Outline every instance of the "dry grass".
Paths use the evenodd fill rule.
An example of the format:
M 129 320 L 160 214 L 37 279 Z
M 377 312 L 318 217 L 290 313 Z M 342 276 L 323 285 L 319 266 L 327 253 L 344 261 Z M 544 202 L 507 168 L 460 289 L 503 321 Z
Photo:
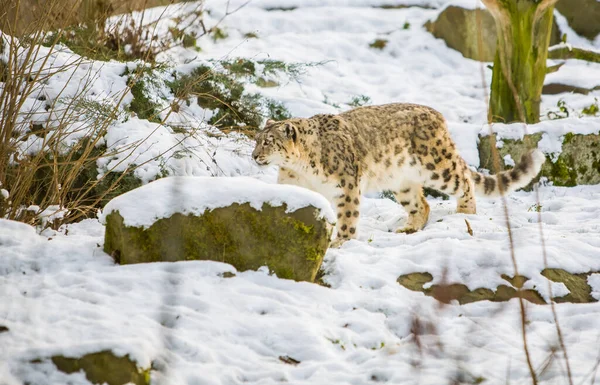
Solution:
M 114 150 L 103 147 L 103 138 L 109 126 L 122 118 L 121 106 L 125 97 L 146 69 L 142 66 L 132 75 L 127 88 L 110 96 L 113 102 L 96 101 L 88 97 L 91 85 L 99 75 L 88 69 L 83 84 L 72 76 L 90 66 L 88 58 L 76 56 L 65 65 L 55 64 L 58 44 L 68 42 L 95 43 L 79 52 L 95 59 L 103 55 L 108 40 L 131 46 L 131 53 L 151 65 L 156 52 L 146 43 L 153 40 L 157 21 L 143 28 L 123 28 L 118 22 L 112 31 L 104 31 L 107 14 L 101 10 L 94 13 L 98 16 L 96 23 L 73 28 L 85 28 L 88 34 L 73 39 L 73 29 L 62 29 L 49 34 L 44 32 L 51 23 L 57 9 L 69 9 L 74 12 L 75 7 L 64 8 L 72 0 L 49 0 L 36 16 L 34 21 L 21 39 L 10 37 L 10 28 L 1 37 L 0 88 L 0 187 L 10 194 L 7 200 L 0 197 L 0 217 L 40 225 L 40 213 L 47 215 L 59 210 L 61 214 L 55 226 L 94 215 L 103 201 L 125 181 L 139 164 L 119 173 L 111 173 L 122 164 L 116 165 L 98 178 L 96 162 L 102 157 L 117 155 Z M 38 94 L 53 76 L 69 76 L 54 101 L 46 101 Z M 44 118 L 31 111 L 31 102 L 37 98 L 35 103 L 49 113 Z M 131 155 L 143 140 L 118 151 Z M 112 50 L 118 59 L 122 49 L 118 46 Z M 69 95 L 68 87 L 77 89 L 76 95 Z M 11 5 L 18 10 L 22 0 L 18 0 Z M 12 20 L 7 25 L 17 25 L 17 20 Z M 123 16 L 123 20 L 132 18 L 131 14 Z M 73 143 L 72 137 L 79 138 Z

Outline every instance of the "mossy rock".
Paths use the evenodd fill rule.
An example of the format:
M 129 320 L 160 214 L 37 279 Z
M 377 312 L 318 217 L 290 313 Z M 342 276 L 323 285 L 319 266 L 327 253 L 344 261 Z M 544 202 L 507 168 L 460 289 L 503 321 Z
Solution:
M 564 284 L 570 292 L 566 296 L 554 298 L 555 302 L 585 303 L 597 301 L 591 295 L 592 290 L 587 281 L 587 279 L 590 273 L 576 274 L 572 274 L 562 269 L 548 268 L 541 272 L 542 275 L 552 281 L 556 282 L 560 282 Z
M 600 184 L 600 135 L 591 134 L 585 135 L 568 133 L 564 136 L 561 153 L 555 161 L 548 157 L 539 176 L 545 177 L 556 186 L 569 186 L 593 184 Z M 502 139 L 502 148 L 497 148 L 501 169 L 511 168 L 505 164 L 504 157 L 509 154 L 515 162 L 519 161 L 522 155 L 532 148 L 536 148 L 542 137 L 541 132 L 524 136 L 523 140 Z M 488 136 L 480 136 L 479 147 L 480 167 L 495 171 L 495 162 L 492 155 L 492 145 L 496 146 L 496 135 Z M 529 185 L 526 189 L 531 189 Z
M 191 215 L 175 214 L 168 218 L 159 219 L 148 228 L 126 226 L 122 217 L 117 210 L 106 216 L 105 252 L 112 255 L 122 264 L 168 261 L 193 260 L 211 260 L 232 264 L 238 271 L 255 270 L 265 265 L 280 278 L 313 282 L 329 244 L 332 227 L 327 220 L 318 218 L 319 210 L 311 205 L 286 214 L 286 204 L 274 208 L 265 202 L 260 210 L 253 208 L 248 203 L 240 204 L 235 203 L 229 206 L 206 211 L 201 215 Z
M 570 27 L 578 34 L 592 40 L 596 38 L 600 33 L 600 3 L 596 0 L 560 0 L 556 5 L 556 9 L 566 18 Z
M 465 284 L 443 284 L 433 285 L 429 288 L 424 288 L 425 284 L 433 280 L 433 275 L 426 273 L 413 273 L 400 276 L 397 280 L 399 284 L 410 290 L 422 292 L 427 296 L 431 296 L 443 303 L 449 303 L 453 300 L 458 301 L 460 305 L 485 300 L 496 302 L 502 302 L 519 297 L 536 304 L 546 304 L 546 302 L 535 289 L 521 289 L 528 278 L 520 275 L 512 277 L 505 275 L 500 276 L 512 285 L 499 285 L 494 292 L 487 288 L 478 288 L 470 291 Z M 579 274 L 573 274 L 561 269 L 553 269 L 549 268 L 543 270 L 541 274 L 552 281 L 565 283 L 570 292 L 567 296 L 552 298 L 556 302 L 582 303 L 597 302 L 591 295 L 592 290 L 587 281 L 587 277 L 594 272 Z
M 100 351 L 102 352 L 88 354 L 79 358 L 72 358 L 61 356 L 50 357 L 52 361 L 59 370 L 68 374 L 78 372 L 83 370 L 88 381 L 94 384 L 123 385 L 132 383 L 136 385 L 150 385 L 150 369 L 139 368 L 136 363 L 127 356 L 119 357 L 115 355 L 110 351 Z
M 495 53 L 497 41 L 496 28 L 495 21 L 487 9 L 472 10 L 456 6 L 449 6 L 440 13 L 435 21 L 428 21 L 425 25 L 426 29 L 436 37 L 444 40 L 449 47 L 458 51 L 466 58 L 488 62 L 493 62 Z M 551 37 L 551 45 L 556 44 L 560 42 L 560 33 L 554 21 Z M 479 27 L 478 18 L 481 22 L 481 27 L 482 45 L 479 44 Z

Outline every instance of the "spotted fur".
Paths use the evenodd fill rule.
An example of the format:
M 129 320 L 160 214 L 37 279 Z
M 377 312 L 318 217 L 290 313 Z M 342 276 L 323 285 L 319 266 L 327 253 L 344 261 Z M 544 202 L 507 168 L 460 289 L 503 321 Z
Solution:
M 457 197 L 457 212 L 472 214 L 476 212 L 475 194 L 491 196 L 512 191 L 526 185 L 538 174 L 545 159 L 543 154 L 537 150 L 524 155 L 520 163 L 512 170 L 490 177 L 471 170 L 458 152 L 448 132 L 443 116 L 432 108 L 414 104 L 387 104 L 389 105 L 361 107 L 336 115 L 320 114 L 307 119 L 295 118 L 280 122 L 270 122 L 258 135 L 253 157 L 260 165 L 274 164 L 280 166 L 278 182 L 297 185 L 319 192 L 335 204 L 337 211 L 337 238 L 332 246 L 338 246 L 348 239 L 356 237 L 360 208 L 361 195 L 368 192 L 391 190 L 409 215 L 405 226 L 396 231 L 410 233 L 422 229 L 427 222 L 430 209 L 422 191 L 425 186 Z

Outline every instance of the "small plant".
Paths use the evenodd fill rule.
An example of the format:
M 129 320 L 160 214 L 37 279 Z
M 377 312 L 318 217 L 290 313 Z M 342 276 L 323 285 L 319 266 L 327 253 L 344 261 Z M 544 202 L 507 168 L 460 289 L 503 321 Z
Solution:
M 353 97 L 349 103 L 347 104 L 353 107 L 359 107 L 367 105 L 371 102 L 371 98 L 365 95 L 360 95 Z
M 403 29 L 406 30 L 410 29 L 410 24 L 409 22 L 405 22 L 403 25 Z
M 337 103 L 333 101 L 325 94 L 324 96 L 323 103 L 331 106 L 337 109 L 341 109 L 341 106 Z
M 228 38 L 228 35 L 222 28 L 216 27 L 212 29 L 212 38 L 214 42 Z
M 557 105 L 558 111 L 550 111 L 547 113 L 547 117 L 551 120 L 561 119 L 569 117 L 570 113 L 569 114 L 569 109 L 566 103 L 563 99 L 560 99 L 557 103 Z
M 186 99 L 192 96 L 196 97 L 196 102 L 203 108 L 214 112 L 208 122 L 221 128 L 228 129 L 243 126 L 255 130 L 261 125 L 265 117 L 280 120 L 288 119 L 292 116 L 281 103 L 265 97 L 259 94 L 246 92 L 244 83 L 237 79 L 253 78 L 256 71 L 256 64 L 250 61 L 242 60 L 233 60 L 220 63 L 223 70 L 212 68 L 207 65 L 199 66 L 188 75 L 175 74 L 175 80 L 167 83 L 175 97 L 181 99 Z
M 535 204 L 528 208 L 528 212 L 538 212 L 538 213 L 542 211 L 542 206 L 539 202 Z
M 136 69 L 130 73 L 127 72 L 123 75 L 128 75 L 128 82 L 133 98 L 129 106 L 129 110 L 135 113 L 139 118 L 148 120 L 157 123 L 161 123 L 160 113 L 165 110 L 169 109 L 173 103 L 169 101 L 167 95 L 168 91 L 161 79 L 168 70 L 167 67 L 160 65 L 138 65 Z M 179 106 L 174 107 L 176 111 Z
M 175 41 L 180 41 L 182 44 L 184 48 L 188 48 L 195 47 L 196 45 L 196 37 L 193 35 L 177 28 L 172 27 L 168 29 L 172 36 Z
M 600 112 L 599 103 L 597 98 L 594 98 L 594 103 L 586 107 L 581 112 L 585 115 L 591 116 L 595 116 Z
M 376 40 L 369 44 L 369 47 L 380 50 L 382 50 L 387 46 L 388 40 L 386 39 L 376 39 Z

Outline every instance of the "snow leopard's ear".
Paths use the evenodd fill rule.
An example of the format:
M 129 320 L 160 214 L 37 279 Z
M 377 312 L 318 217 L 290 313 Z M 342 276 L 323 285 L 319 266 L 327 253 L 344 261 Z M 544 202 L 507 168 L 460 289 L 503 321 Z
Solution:
M 297 137 L 297 133 L 296 129 L 292 124 L 288 123 L 287 123 L 283 125 L 283 131 L 286 137 L 290 139 L 295 143 L 296 143 Z
M 265 126 L 266 127 L 270 125 L 274 124 L 278 121 L 276 121 L 272 119 L 268 119 Z

